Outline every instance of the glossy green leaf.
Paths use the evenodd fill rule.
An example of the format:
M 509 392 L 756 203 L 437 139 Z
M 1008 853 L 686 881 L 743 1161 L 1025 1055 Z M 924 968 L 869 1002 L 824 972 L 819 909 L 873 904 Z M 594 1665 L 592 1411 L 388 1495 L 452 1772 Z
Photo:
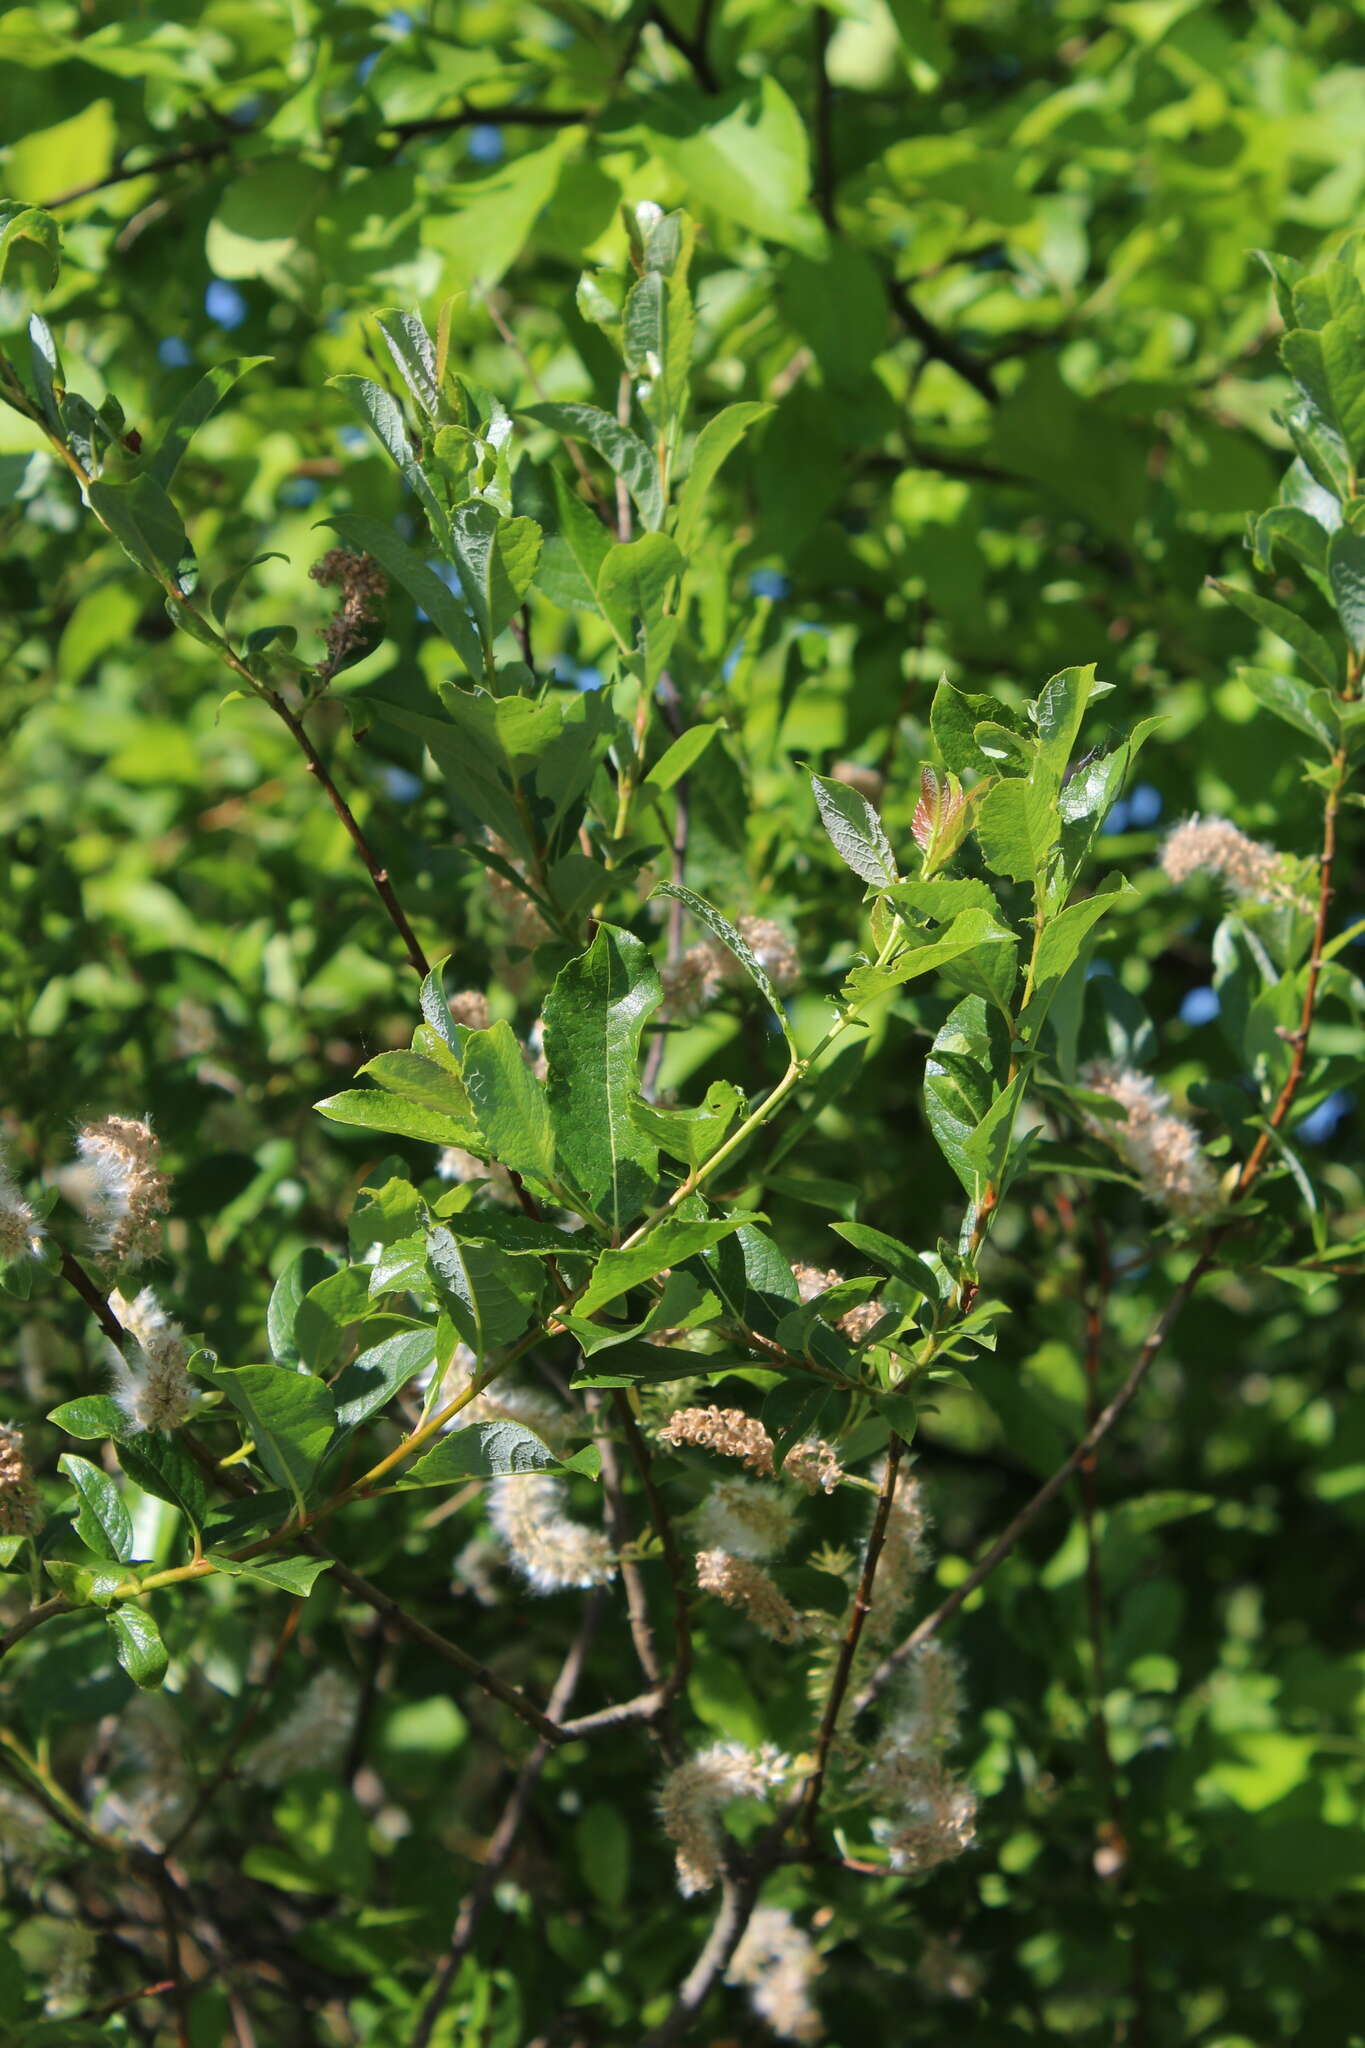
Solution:
M 134 1538 L 131 1517 L 116 1485 L 101 1468 L 74 1454 L 65 1453 L 58 1460 L 59 1468 L 75 1488 L 80 1504 L 74 1522 L 76 1535 L 96 1555 L 123 1563 L 133 1556 Z
M 770 404 L 756 401 L 743 401 L 726 407 L 709 419 L 698 435 L 685 481 L 679 493 L 673 537 L 684 555 L 691 553 L 703 521 L 709 489 L 727 458 L 756 424 L 774 410 Z
M 487 1029 L 469 1033 L 464 1046 L 463 1083 L 483 1142 L 479 1149 L 514 1171 L 548 1178 L 553 1172 L 556 1143 L 545 1091 L 529 1067 L 522 1047 L 508 1024 L 501 1020 Z
M 859 792 L 842 783 L 812 774 L 811 781 L 823 825 L 841 859 L 864 881 L 876 888 L 888 888 L 899 880 L 895 858 L 878 814 Z
M 628 1248 L 607 1249 L 598 1260 L 586 1288 L 573 1305 L 578 1316 L 585 1319 L 655 1275 L 717 1245 L 738 1230 L 756 1220 L 752 1214 L 736 1211 L 718 1218 L 669 1216 L 653 1227 L 639 1243 Z
M 209 1384 L 221 1391 L 241 1416 L 256 1447 L 255 1453 L 275 1481 L 288 1489 L 301 1505 L 318 1465 L 334 1434 L 336 1415 L 332 1394 L 322 1381 L 309 1374 L 268 1364 L 210 1370 L 203 1375 Z
M 122 1605 L 110 1611 L 106 1616 L 119 1664 L 141 1690 L 158 1690 L 163 1683 L 170 1662 L 156 1622 L 148 1610 L 132 1605 Z
M 600 923 L 590 949 L 562 968 L 544 1005 L 544 1044 L 548 1067 L 548 1098 L 561 1172 L 582 1192 L 615 1233 L 624 1230 L 644 1210 L 654 1193 L 657 1174 L 657 1150 L 634 1121 L 630 1105 L 638 1093 L 640 1038 L 645 1022 L 661 1001 L 661 985 L 648 950 L 631 933 Z
M 597 599 L 625 655 L 647 688 L 652 689 L 669 658 L 679 620 L 670 608 L 672 597 L 684 561 L 675 543 L 660 533 L 647 533 L 635 541 L 612 546 L 602 560 L 596 586 Z
M 694 918 L 711 932 L 738 961 L 765 999 L 778 1022 L 790 1048 L 795 1050 L 788 1018 L 781 1000 L 766 971 L 739 930 L 707 901 L 681 884 L 666 882 L 658 885 L 654 894 L 677 898 Z

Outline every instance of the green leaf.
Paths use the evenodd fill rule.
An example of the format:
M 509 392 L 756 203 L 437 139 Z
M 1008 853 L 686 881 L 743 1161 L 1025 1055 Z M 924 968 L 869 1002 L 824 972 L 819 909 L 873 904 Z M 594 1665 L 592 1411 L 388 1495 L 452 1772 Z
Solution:
M 1063 979 L 1078 957 L 1089 932 L 1122 898 L 1137 894 L 1122 877 L 1112 876 L 1092 896 L 1071 905 L 1047 920 L 1035 954 L 1033 992 L 1019 1020 L 1019 1034 L 1025 1044 L 1036 1045 L 1044 1022 Z
M 521 1046 L 507 1021 L 500 1020 L 487 1029 L 469 1032 L 464 1049 L 463 1084 L 483 1142 L 474 1148 L 496 1159 L 511 1170 L 547 1179 L 552 1175 L 555 1157 L 555 1141 L 545 1092 L 528 1065 Z
M 486 653 L 520 606 L 534 574 L 541 543 L 541 528 L 530 518 L 504 519 L 487 500 L 471 500 L 455 509 L 451 523 L 453 554 L 463 592 L 470 606 Z
M 276 1482 L 288 1489 L 301 1509 L 307 1488 L 334 1434 L 336 1419 L 333 1397 L 324 1382 L 312 1375 L 271 1365 L 252 1365 L 206 1371 L 202 1377 L 222 1392 L 244 1420 L 262 1464 Z
M 0 201 L 0 283 L 4 279 L 12 261 L 17 272 L 31 273 L 38 291 L 43 292 L 53 289 L 59 277 L 62 259 L 60 234 L 56 221 L 41 209 Z
M 684 559 L 673 541 L 654 531 L 634 541 L 613 545 L 604 557 L 598 575 L 596 594 L 603 612 L 628 660 L 648 689 L 652 689 L 668 659 L 679 621 L 667 608 L 670 592 L 683 571 Z
M 1001 779 L 988 791 L 977 810 L 976 831 L 984 860 L 995 874 L 1038 887 L 1062 833 L 1057 794 L 1060 780 L 1040 773 L 1026 778 Z
M 1339 685 L 1339 663 L 1330 645 L 1316 630 L 1295 614 L 1255 593 L 1216 578 L 1209 578 L 1209 584 L 1256 623 L 1276 634 L 1295 650 L 1329 691 L 1335 692 Z
M 450 409 L 443 399 L 437 375 L 436 349 L 420 317 L 414 313 L 398 309 L 387 309 L 376 313 L 375 318 L 395 363 L 411 395 L 425 415 L 435 423 L 450 418 Z
M 960 957 L 988 947 L 1013 948 L 1015 941 L 993 912 L 974 909 L 961 912 L 948 926 L 921 945 L 911 945 L 884 967 L 871 962 L 853 969 L 841 988 L 841 1000 L 850 1005 L 861 1005 L 923 976 Z
M 333 1559 L 308 1556 L 272 1559 L 262 1557 L 244 1561 L 236 1560 L 216 1549 L 205 1553 L 216 1571 L 229 1578 L 240 1578 L 271 1590 L 282 1590 L 298 1598 L 307 1598 L 320 1575 L 332 1567 Z
M 87 1460 L 72 1453 L 63 1453 L 59 1459 L 59 1468 L 71 1482 L 79 1496 L 80 1508 L 74 1519 L 75 1534 L 95 1555 L 126 1563 L 133 1556 L 134 1540 L 132 1521 L 118 1488 L 104 1471 Z
M 1329 320 L 1319 331 L 1321 371 L 1325 377 L 1331 412 L 1343 437 L 1353 471 L 1365 465 L 1365 313 L 1358 305 Z M 1291 361 L 1291 345 L 1300 337 L 1287 334 L 1281 351 L 1293 374 L 1297 374 L 1296 361 Z
M 539 1307 L 543 1289 L 541 1269 L 489 1242 L 458 1238 L 450 1228 L 439 1225 L 427 1234 L 427 1257 L 443 1303 L 461 1338 L 480 1359 L 488 1348 L 514 1341 L 527 1329 Z
M 933 737 L 945 765 L 949 770 L 960 775 L 970 770 L 980 774 L 993 774 L 1000 764 L 983 751 L 974 736 L 977 725 L 983 723 L 1002 724 L 1011 732 L 1023 734 L 1022 720 L 1013 708 L 990 696 L 960 692 L 944 678 L 937 686 L 931 707 L 930 719 Z
M 684 555 L 691 552 L 703 515 L 707 493 L 722 465 L 752 427 L 774 410 L 771 404 L 754 401 L 743 401 L 726 407 L 707 421 L 696 439 L 687 476 L 678 497 L 673 537 Z
M 419 1052 L 401 1049 L 375 1056 L 358 1070 L 358 1074 L 372 1078 L 386 1091 L 425 1110 L 431 1110 L 471 1131 L 476 1128 L 474 1111 L 462 1076 L 451 1071 L 449 1067 Z
M 136 1486 L 179 1509 L 195 1527 L 201 1527 L 207 1513 L 207 1496 L 201 1471 L 170 1435 L 135 1430 L 116 1401 L 111 1396 L 84 1396 L 51 1410 L 48 1419 L 68 1434 L 83 1440 L 111 1440 L 118 1445 L 120 1465 Z
M 403 1471 L 396 1484 L 403 1489 L 445 1485 L 470 1478 L 560 1469 L 560 1460 L 538 1436 L 524 1426 L 508 1420 L 495 1420 L 454 1428 L 443 1435 L 439 1443 Z
M 335 513 L 326 522 L 349 548 L 371 555 L 395 582 L 405 589 L 451 646 L 472 676 L 482 678 L 484 663 L 479 637 L 464 603 L 391 527 L 358 512 Z
M 295 1367 L 300 1363 L 300 1353 L 295 1340 L 295 1330 L 301 1305 L 309 1290 L 338 1270 L 338 1261 L 318 1249 L 309 1247 L 298 1253 L 275 1282 L 268 1305 L 266 1318 L 267 1336 L 272 1356 L 278 1364 Z
M 89 483 L 85 492 L 92 509 L 130 558 L 174 594 L 187 597 L 193 590 L 198 577 L 195 561 L 180 515 L 163 488 L 153 477 L 145 473 L 124 484 Z
M 425 1327 L 396 1334 L 361 1352 L 334 1380 L 331 1387 L 337 1430 L 351 1430 L 382 1409 L 401 1388 L 433 1364 L 436 1353 L 436 1329 Z
M 234 385 L 251 370 L 271 361 L 271 357 L 255 356 L 228 360 L 215 366 L 199 379 L 178 405 L 155 452 L 146 465 L 146 472 L 163 490 L 168 488 L 196 432 L 212 415 Z
M 896 1279 L 911 1288 L 929 1302 L 936 1303 L 940 1297 L 940 1284 L 934 1272 L 914 1253 L 897 1239 L 877 1229 L 861 1223 L 833 1223 L 830 1228 L 854 1247 L 879 1263 Z
M 926 1063 L 924 1088 L 926 1115 L 938 1147 L 969 1195 L 975 1197 L 978 1187 L 978 1170 L 967 1149 L 969 1141 L 990 1110 L 995 1091 L 992 1073 L 993 1061 L 986 1006 L 980 996 L 970 996 L 955 1007 L 938 1033 Z
M 689 1109 L 663 1109 L 636 1099 L 632 1110 L 637 1124 L 660 1149 L 694 1169 L 716 1150 L 745 1110 L 745 1095 L 729 1081 L 713 1081 L 701 1106 Z
M 607 462 L 612 471 L 624 481 L 647 530 L 656 531 L 662 522 L 664 502 L 656 457 L 647 444 L 629 428 L 620 424 L 611 414 L 589 404 L 552 402 L 522 408 L 524 415 L 569 437 L 586 441 Z
M 1337 737 L 1333 699 L 1326 690 L 1312 687 L 1299 678 L 1286 676 L 1257 667 L 1240 667 L 1236 673 L 1260 705 L 1292 726 L 1316 740 L 1330 753 L 1336 749 Z
M 468 1124 L 395 1095 L 378 1090 L 345 1090 L 316 1104 L 317 1112 L 338 1123 L 378 1131 L 444 1146 L 450 1145 L 466 1147 L 477 1143 L 477 1132 Z
M 811 782 L 825 830 L 843 861 L 863 880 L 876 888 L 887 888 L 899 880 L 895 858 L 876 809 L 854 789 L 842 783 L 812 773 Z
M 118 1662 L 137 1686 L 144 1690 L 158 1690 L 164 1681 L 169 1661 L 158 1627 L 150 1612 L 143 1608 L 129 1604 L 112 1609 L 105 1618 L 113 1638 Z
M 410 488 L 422 504 L 433 534 L 445 553 L 450 545 L 450 524 L 446 513 L 415 458 L 402 412 L 396 400 L 380 386 L 363 377 L 347 374 L 333 377 L 328 382 L 344 395 L 359 415 L 371 428 Z
M 602 562 L 614 543 L 611 531 L 556 468 L 551 474 L 558 519 L 558 532 L 547 536 L 536 572 L 536 584 L 556 603 L 597 611 L 597 581 Z
M 548 1096 L 559 1160 L 564 1174 L 618 1233 L 638 1216 L 653 1196 L 657 1177 L 657 1151 L 634 1121 L 630 1105 L 638 1093 L 639 1044 L 643 1025 L 662 999 L 659 978 L 647 949 L 631 933 L 600 923 L 590 949 L 561 970 L 544 1005 L 544 1044 L 548 1067 Z
M 740 932 L 706 900 L 681 884 L 666 882 L 658 885 L 653 894 L 673 897 L 682 902 L 691 915 L 714 935 L 739 962 L 764 997 L 780 1026 L 789 1049 L 794 1053 L 796 1049 L 790 1024 L 780 998 L 768 975 Z
M 1338 616 L 1352 650 L 1358 655 L 1365 649 L 1365 537 L 1348 527 L 1342 527 L 1330 536 L 1327 551 L 1328 575 Z
M 675 1215 L 662 1219 L 637 1245 L 603 1251 L 586 1288 L 573 1304 L 576 1317 L 584 1319 L 657 1274 L 715 1246 L 741 1228 L 758 1220 L 754 1214 L 736 1211 L 722 1217 L 697 1218 Z
M 656 88 L 642 104 L 645 138 L 655 153 L 685 184 L 693 202 L 759 235 L 818 257 L 826 247 L 826 233 L 809 202 L 810 172 L 806 125 L 791 99 L 769 71 L 752 88 L 709 96 L 684 87 Z
M 1059 785 L 1069 764 L 1083 721 L 1087 705 L 1109 686 L 1096 686 L 1095 667 L 1091 665 L 1063 670 L 1049 679 L 1033 708 L 1039 741 L 1039 761 Z
M 717 723 L 692 726 L 684 731 L 667 747 L 646 778 L 646 787 L 665 792 L 687 775 L 722 727 Z

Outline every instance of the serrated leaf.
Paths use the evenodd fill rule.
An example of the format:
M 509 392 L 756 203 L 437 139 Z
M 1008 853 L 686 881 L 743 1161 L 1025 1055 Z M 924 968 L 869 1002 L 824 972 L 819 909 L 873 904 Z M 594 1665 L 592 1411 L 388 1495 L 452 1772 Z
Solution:
M 1038 886 L 1062 831 L 1057 797 L 1060 779 L 1039 774 L 1024 778 L 1000 779 L 987 793 L 976 813 L 976 833 L 983 857 L 993 872 L 1009 879 Z
M 1006 930 L 994 913 L 974 908 L 960 913 L 951 923 L 922 944 L 909 946 L 884 967 L 869 962 L 850 971 L 840 992 L 843 1003 L 861 1005 L 938 969 L 946 963 L 973 952 L 991 947 L 1014 948 L 1014 935 Z
M 694 918 L 712 932 L 740 963 L 767 1002 L 781 1028 L 789 1049 L 794 1053 L 796 1049 L 789 1021 L 777 992 L 765 970 L 737 928 L 708 902 L 681 884 L 666 882 L 658 885 L 653 894 L 674 897 L 681 902 Z
M 133 1555 L 134 1539 L 132 1521 L 118 1488 L 105 1472 L 86 1459 L 70 1453 L 63 1453 L 59 1459 L 59 1468 L 71 1482 L 79 1497 L 80 1507 L 74 1519 L 76 1534 L 93 1554 L 126 1563 Z
M 689 772 L 722 727 L 713 723 L 690 727 L 669 744 L 646 778 L 646 787 L 661 791 L 671 788 Z
M 157 1690 L 162 1685 L 168 1668 L 168 1656 L 156 1622 L 148 1610 L 132 1605 L 122 1605 L 108 1612 L 105 1618 L 113 1638 L 118 1662 L 137 1686 L 144 1690 Z
M 665 1109 L 638 1099 L 632 1104 L 635 1120 L 648 1136 L 663 1152 L 695 1169 L 717 1149 L 744 1112 L 745 1096 L 731 1081 L 713 1081 L 702 1105 L 689 1109 Z
M 1332 696 L 1325 690 L 1313 687 L 1299 678 L 1286 676 L 1257 667 L 1240 667 L 1237 674 L 1259 704 L 1287 723 L 1316 740 L 1330 753 L 1336 749 L 1337 737 Z
M 1033 990 L 1019 1021 L 1020 1038 L 1027 1044 L 1036 1045 L 1043 1025 L 1063 978 L 1075 962 L 1090 931 L 1122 898 L 1136 893 L 1121 877 L 1113 876 L 1089 898 L 1074 903 L 1048 919 L 1041 934 L 1034 959 Z
M 339 1263 L 328 1254 L 311 1247 L 299 1252 L 275 1282 L 267 1309 L 266 1326 L 271 1355 L 279 1365 L 296 1366 L 301 1358 L 294 1334 L 301 1304 L 311 1288 L 337 1271 Z
M 924 1088 L 926 1115 L 938 1147 L 969 1195 L 976 1196 L 978 1171 L 965 1147 L 990 1109 L 994 1093 L 986 1007 L 980 996 L 970 996 L 955 1007 L 938 1033 L 926 1063 Z
M 426 416 L 435 423 L 449 418 L 449 409 L 442 397 L 435 346 L 417 314 L 399 309 L 385 309 L 374 315 L 392 357 L 412 396 Z
M 657 1151 L 635 1122 L 630 1107 L 639 1090 L 639 1047 L 643 1025 L 661 1001 L 661 985 L 648 950 L 631 933 L 600 923 L 590 949 L 560 970 L 544 1006 L 544 1045 L 548 1066 L 548 1098 L 559 1162 L 567 1179 L 582 1192 L 615 1233 L 626 1229 L 653 1197 L 657 1176 Z
M 862 880 L 877 888 L 888 888 L 899 879 L 895 858 L 876 810 L 856 790 L 838 781 L 811 774 L 811 782 L 823 824 L 830 839 L 841 858 Z

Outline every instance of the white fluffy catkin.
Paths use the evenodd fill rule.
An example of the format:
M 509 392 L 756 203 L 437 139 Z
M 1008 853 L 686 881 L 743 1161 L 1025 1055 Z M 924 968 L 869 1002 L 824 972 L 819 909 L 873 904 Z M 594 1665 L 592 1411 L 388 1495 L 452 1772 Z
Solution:
M 549 1594 L 570 1588 L 587 1588 L 605 1585 L 615 1574 L 616 1568 L 607 1536 L 573 1520 L 567 1513 L 564 1483 L 552 1474 L 506 1474 L 493 1479 L 488 1494 L 488 1518 L 518 1570 L 536 1593 Z
M 719 1741 L 670 1771 L 660 1791 L 660 1813 L 665 1831 L 674 1845 L 679 1889 L 685 1897 L 710 1889 L 721 1873 L 724 1841 L 720 1822 L 724 1807 L 739 1796 L 760 1797 L 784 1780 L 790 1768 L 789 1760 L 769 1745 L 755 1751 L 736 1741 Z

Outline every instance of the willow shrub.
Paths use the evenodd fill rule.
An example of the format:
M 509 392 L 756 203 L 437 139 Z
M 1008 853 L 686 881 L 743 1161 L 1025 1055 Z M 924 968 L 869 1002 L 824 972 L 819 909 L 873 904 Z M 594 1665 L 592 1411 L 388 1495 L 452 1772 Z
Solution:
M 88 1312 L 93 1348 L 52 1368 L 70 1384 L 43 1424 L 0 1440 L 0 1519 L 7 1584 L 4 1857 L 31 1898 L 0 1993 L 13 2040 L 682 2041 L 705 2021 L 799 2040 L 883 2038 L 896 1969 L 919 1973 L 907 2039 L 1021 2039 L 1109 2020 L 1142 2039 L 1208 2038 L 1180 1902 L 1191 1884 L 1235 1905 L 1247 1884 L 1320 1899 L 1292 1936 L 1304 1968 L 1336 1913 L 1311 1876 L 1348 1839 L 1349 1773 L 1318 1809 L 1300 1752 L 1330 1734 L 1331 1697 L 1290 1727 L 1180 1665 L 1182 1591 L 1149 1565 L 1153 1540 L 1193 1516 L 1243 1529 L 1256 1503 L 1163 1476 L 1159 1443 L 1131 1488 L 1108 1443 L 1206 1291 L 1234 1313 L 1277 1317 L 1365 1251 L 1358 1208 L 1309 1168 L 1294 1127 L 1356 1071 L 1360 988 L 1333 905 L 1338 833 L 1365 727 L 1358 683 L 1365 640 L 1365 307 L 1352 246 L 1317 271 L 1274 260 L 1294 459 L 1250 537 L 1257 577 L 1218 586 L 1279 651 L 1241 678 L 1321 813 L 1317 844 L 1274 847 L 1213 816 L 1177 826 L 1140 884 L 1223 902 L 1207 953 L 1233 1057 L 1166 1068 L 1165 1035 L 1103 955 L 1140 888 L 1106 863 L 1105 822 L 1159 728 L 1083 663 L 1012 696 L 938 684 L 924 757 L 785 768 L 810 824 L 804 861 L 820 916 L 754 901 L 723 855 L 725 821 L 771 773 L 771 711 L 739 660 L 716 676 L 704 617 L 729 540 L 711 509 L 718 471 L 770 408 L 752 400 L 693 416 L 692 221 L 644 203 L 627 211 L 629 271 L 584 277 L 577 302 L 618 362 L 595 403 L 543 399 L 509 411 L 410 310 L 375 315 L 386 371 L 334 380 L 407 487 L 401 519 L 335 509 L 312 573 L 334 606 L 315 659 L 289 624 L 238 629 L 235 611 L 268 560 L 200 567 L 175 502 L 178 465 L 250 358 L 212 370 L 165 421 L 131 431 L 114 394 L 83 398 L 39 312 L 0 363 L 0 396 L 47 438 L 85 508 L 185 635 L 290 736 L 367 874 L 412 1027 L 317 1104 L 355 1163 L 345 1200 L 275 1274 L 264 1320 L 232 1351 L 200 1341 L 176 1189 L 141 1103 L 111 1102 L 79 1123 L 72 1162 L 15 1131 L 0 1200 L 7 1289 L 18 1312 L 66 1284 Z M 318 722 L 337 685 L 415 607 L 428 657 L 344 695 L 349 721 L 411 784 L 475 876 L 489 975 L 428 955 L 438 892 L 406 904 Z M 888 1202 L 868 1079 L 914 1096 L 934 1150 Z M 17 205 L 3 215 L 7 283 L 38 306 L 61 264 L 54 221 Z M 1007 1513 L 960 1505 L 934 1446 L 1012 1472 Z M 1015 1937 L 990 1924 L 1036 1858 L 1064 1873 Z M 561 682 L 553 663 L 585 618 L 602 634 L 600 688 Z M 202 1186 L 191 1213 L 221 1268 L 238 1254 Z M 1010 1645 L 1043 1670 L 1038 1707 L 1011 1705 Z M 1291 1801 L 1259 1849 L 1222 1824 Z M 1048 1526 L 1075 1482 L 1074 1537 L 1047 1561 Z M 941 1426 L 985 1404 L 1004 1426 L 994 1441 Z

